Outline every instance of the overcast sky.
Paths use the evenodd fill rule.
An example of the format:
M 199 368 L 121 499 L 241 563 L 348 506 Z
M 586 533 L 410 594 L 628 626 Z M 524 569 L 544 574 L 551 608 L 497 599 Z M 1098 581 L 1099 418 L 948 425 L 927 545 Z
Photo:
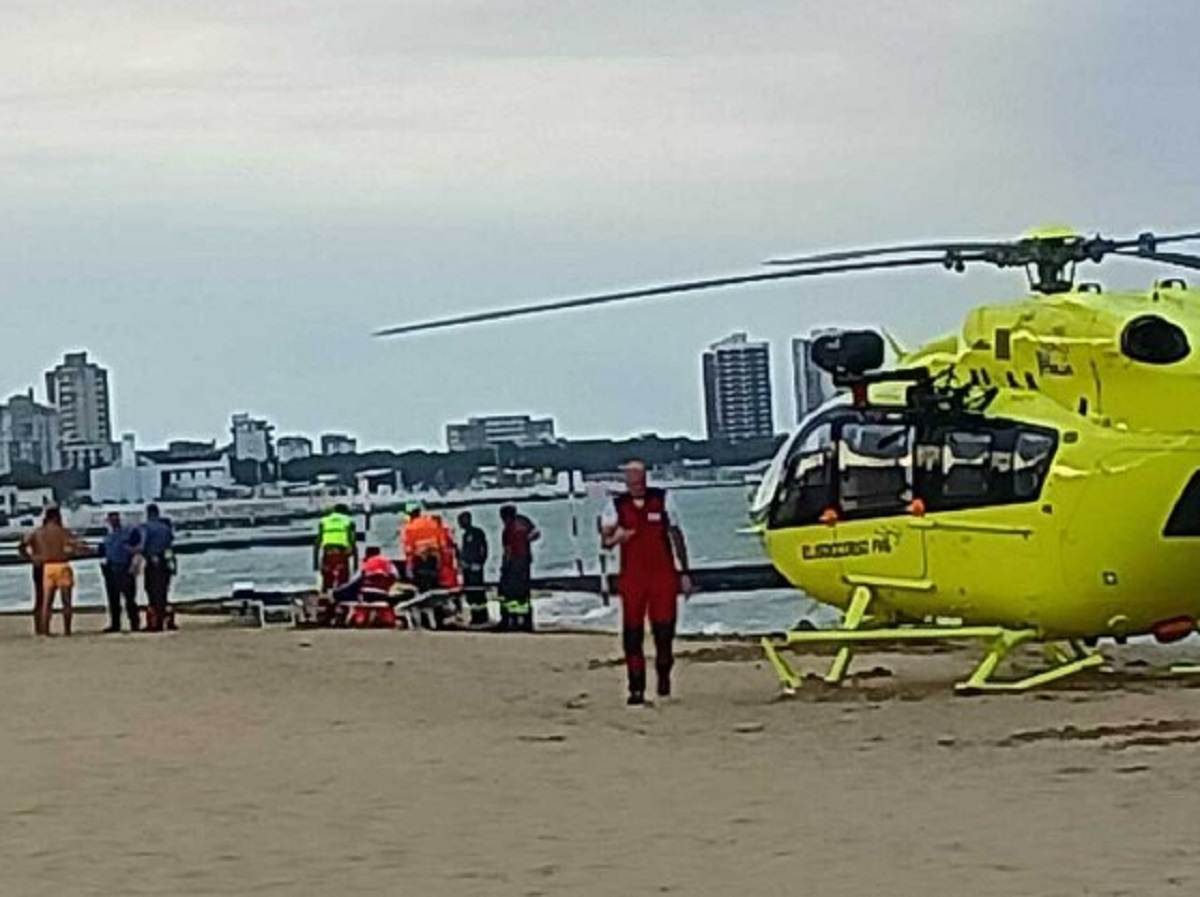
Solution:
M 86 347 L 112 371 L 117 426 L 150 444 L 174 437 L 226 435 L 232 411 L 267 415 L 283 433 L 349 429 L 367 446 L 440 446 L 443 423 L 473 413 L 528 412 L 553 415 L 565 435 L 703 432 L 699 351 L 735 329 L 774 341 L 778 420 L 790 422 L 786 339 L 825 323 L 883 323 L 909 344 L 954 327 L 971 303 L 1019 294 L 1017 275 L 879 274 L 709 294 L 390 341 L 371 340 L 373 328 L 447 313 L 753 267 L 767 255 L 912 238 L 1006 236 L 1052 220 L 1113 234 L 1200 226 L 1196 43 L 1200 9 L 1186 2 L 831 2 L 778 2 L 347 0 L 0 0 L 0 273 L 5 341 L 0 390 L 23 391 L 66 350 Z M 1119 264 L 1103 270 L 1109 285 L 1147 285 L 1158 271 Z

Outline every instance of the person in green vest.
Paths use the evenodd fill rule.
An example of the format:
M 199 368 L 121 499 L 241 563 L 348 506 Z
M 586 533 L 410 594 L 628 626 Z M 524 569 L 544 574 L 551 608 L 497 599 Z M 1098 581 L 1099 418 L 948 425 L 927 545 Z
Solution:
M 349 582 L 358 562 L 357 536 L 355 523 L 346 504 L 338 504 L 320 519 L 317 541 L 314 546 L 313 567 L 321 573 L 322 592 L 331 592 Z

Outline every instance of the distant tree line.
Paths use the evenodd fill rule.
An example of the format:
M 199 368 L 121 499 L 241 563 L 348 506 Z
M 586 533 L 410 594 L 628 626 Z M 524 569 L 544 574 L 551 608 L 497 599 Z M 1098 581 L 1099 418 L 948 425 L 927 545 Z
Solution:
M 383 451 L 328 456 L 317 455 L 283 464 L 235 461 L 230 466 L 235 483 L 251 486 L 279 479 L 292 482 L 312 482 L 321 475 L 333 475 L 338 482 L 351 487 L 358 472 L 379 469 L 397 470 L 405 488 L 458 488 L 468 485 L 483 468 L 499 465 L 504 468 L 549 469 L 558 472 L 577 470 L 587 474 L 610 473 L 635 457 L 654 467 L 688 462 L 707 462 L 716 467 L 752 464 L 772 457 L 784 436 L 733 442 L 673 437 L 648 436 L 619 441 L 601 439 L 568 441 L 555 444 L 529 447 L 502 445 L 493 450 L 467 452 Z M 0 484 L 25 488 L 52 487 L 57 501 L 68 504 L 76 493 L 89 488 L 88 473 L 72 469 L 43 475 L 34 465 L 16 463 L 8 474 L 0 477 Z
M 318 456 L 294 460 L 282 466 L 282 479 L 295 482 L 310 482 L 323 475 L 334 475 L 342 484 L 351 485 L 357 472 L 375 469 L 397 469 L 405 487 L 452 488 L 465 486 L 485 467 L 499 466 L 511 468 L 550 469 L 558 472 L 577 470 L 589 475 L 614 471 L 630 459 L 637 458 L 654 467 L 684 462 L 708 462 L 715 466 L 736 466 L 756 463 L 768 459 L 776 452 L 784 436 L 733 442 L 721 440 L 698 440 L 681 437 L 646 436 L 623 441 L 603 440 L 580 440 L 530 447 L 503 445 L 493 450 L 465 452 L 434 452 L 415 450 L 403 452 L 379 451 L 348 455 Z

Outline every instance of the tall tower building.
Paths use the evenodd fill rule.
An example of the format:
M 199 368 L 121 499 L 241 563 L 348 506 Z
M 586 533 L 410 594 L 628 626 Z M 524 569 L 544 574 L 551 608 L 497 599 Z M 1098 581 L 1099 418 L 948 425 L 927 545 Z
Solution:
M 800 423 L 811 413 L 831 398 L 836 392 L 831 375 L 822 370 L 813 363 L 811 355 L 812 345 L 818 337 L 836 331 L 818 330 L 807 336 L 795 336 L 791 342 L 792 380 L 796 424 Z
M 47 400 L 59 412 L 61 432 L 63 461 L 65 467 L 84 470 L 110 463 L 115 456 L 113 444 L 108 370 L 89 360 L 86 352 L 66 353 L 63 362 L 45 374 Z
M 232 453 L 234 461 L 254 461 L 264 464 L 275 458 L 275 450 L 272 435 L 274 428 L 268 421 L 251 417 L 248 413 L 236 413 L 231 418 Z
M 762 341 L 750 341 L 745 333 L 736 333 L 708 347 L 702 358 L 705 405 L 706 429 L 709 439 L 743 440 L 774 435 L 770 355 L 769 343 Z
M 59 415 L 55 409 L 38 404 L 34 399 L 34 390 L 30 388 L 27 394 L 14 396 L 5 404 L 0 406 L 0 472 L 9 472 L 13 465 L 19 463 L 31 465 L 44 474 L 60 470 L 62 465 L 60 422 Z

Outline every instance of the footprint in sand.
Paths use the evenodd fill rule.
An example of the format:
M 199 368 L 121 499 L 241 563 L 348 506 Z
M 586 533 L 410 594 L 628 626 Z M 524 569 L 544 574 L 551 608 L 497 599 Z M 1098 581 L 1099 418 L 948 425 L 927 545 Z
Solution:
M 531 733 L 517 736 L 519 741 L 531 743 L 561 743 L 567 741 L 567 736 L 562 733 Z

